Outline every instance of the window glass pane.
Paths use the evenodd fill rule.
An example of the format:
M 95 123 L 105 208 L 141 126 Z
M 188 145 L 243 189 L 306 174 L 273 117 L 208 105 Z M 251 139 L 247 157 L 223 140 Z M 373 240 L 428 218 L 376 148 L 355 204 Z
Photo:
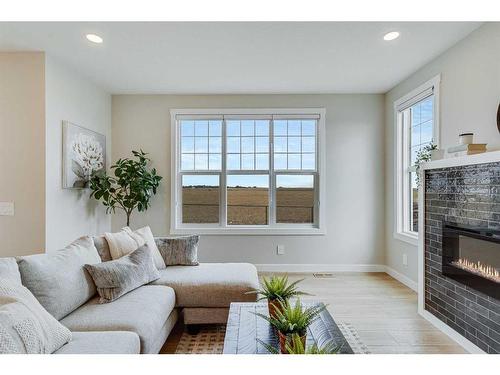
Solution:
M 241 122 L 241 135 L 244 136 L 253 136 L 254 134 L 254 121 L 246 120 L 242 121 Z
M 208 136 L 208 121 L 204 120 L 198 120 L 200 121 L 195 121 L 195 136 Z
M 241 152 L 244 153 L 253 153 L 254 151 L 254 137 L 242 137 L 241 140 Z
M 274 123 L 274 135 L 287 135 L 287 121 L 285 120 L 275 120 Z
M 206 137 L 195 137 L 195 152 L 198 153 L 207 153 L 208 151 L 208 138 Z
M 300 136 L 301 134 L 301 121 L 299 120 L 288 120 L 288 131 L 287 135 L 290 136 Z
M 181 159 L 181 166 L 182 170 L 194 170 L 194 154 L 182 154 Z
M 286 152 L 287 150 L 287 138 L 285 137 L 275 137 L 274 140 L 274 152 Z
M 255 134 L 259 136 L 268 136 L 269 134 L 269 120 L 258 120 L 256 121 L 255 122 Z
M 315 152 L 315 137 L 311 137 L 307 136 L 308 137 L 302 137 L 302 152 Z
M 410 175 L 410 184 L 411 188 L 410 199 L 410 230 L 415 231 L 413 232 L 418 232 L 418 188 L 416 180 L 416 173 L 412 172 Z
M 195 170 L 207 170 L 208 168 L 208 155 L 206 154 L 195 154 Z
M 276 211 L 277 215 L 276 219 L 278 223 L 314 223 L 314 175 L 276 175 Z
M 297 153 L 301 151 L 301 138 L 299 137 L 288 137 L 288 152 L 293 153 Z
M 268 225 L 269 190 L 269 175 L 227 175 L 227 225 Z
M 181 121 L 181 136 L 194 136 L 194 121 L 188 121 L 185 120 Z
M 411 127 L 411 145 L 412 147 L 420 144 L 420 125 L 416 125 Z
M 240 168 L 240 154 L 228 154 L 227 157 L 227 169 L 230 170 L 239 170 Z
M 425 122 L 432 120 L 433 116 L 433 96 L 430 96 L 423 101 L 421 102 L 420 109 L 420 120 L 422 123 Z
M 219 223 L 219 206 L 220 198 L 219 175 L 184 175 L 182 178 L 182 223 Z
M 255 157 L 256 158 L 255 163 L 256 163 L 255 168 L 257 170 L 267 170 L 269 167 L 269 154 L 256 154 Z
M 412 125 L 416 125 L 420 124 L 421 120 L 420 119 L 420 105 L 419 103 L 411 107 L 411 117 Z
M 240 122 L 238 121 L 232 120 L 228 120 L 226 123 L 227 128 L 226 133 L 227 131 L 227 136 L 239 136 L 240 134 Z
M 254 155 L 253 153 L 251 154 L 241 154 L 241 169 L 244 170 L 253 170 L 254 168 Z
M 194 151 L 194 137 L 182 137 L 181 144 L 181 152 L 186 153 L 193 153 Z
M 279 170 L 287 169 L 287 154 L 281 153 L 275 153 L 274 156 L 274 169 Z
M 230 153 L 239 153 L 240 151 L 240 138 L 238 137 L 227 137 L 227 152 Z
M 309 170 L 314 170 L 316 169 L 315 162 L 315 155 L 314 153 L 312 154 L 302 154 L 302 169 Z
M 302 135 L 305 136 L 315 136 L 315 132 L 316 122 L 315 120 L 303 120 L 302 123 Z
M 210 137 L 209 140 L 209 152 L 212 153 L 221 153 L 221 137 Z
M 421 137 L 420 142 L 423 143 L 428 143 L 432 141 L 433 139 L 433 125 L 432 121 L 428 120 L 430 121 L 425 122 L 420 125 L 421 129 L 420 135 Z
M 220 137 L 222 134 L 221 135 L 222 121 L 220 120 L 212 120 L 210 121 L 209 122 L 209 135 L 212 136 Z
M 265 153 L 269 152 L 269 138 L 267 137 L 257 137 L 255 138 L 256 144 L 256 152 L 265 152 Z
M 415 164 L 416 158 L 417 160 L 417 155 L 420 150 L 420 146 L 416 146 L 416 147 L 411 148 L 411 161 L 410 166 L 414 166 Z
M 301 167 L 301 154 L 288 154 L 288 169 L 300 169 Z
M 222 167 L 221 162 L 221 154 L 209 154 L 209 169 L 212 170 L 221 170 Z

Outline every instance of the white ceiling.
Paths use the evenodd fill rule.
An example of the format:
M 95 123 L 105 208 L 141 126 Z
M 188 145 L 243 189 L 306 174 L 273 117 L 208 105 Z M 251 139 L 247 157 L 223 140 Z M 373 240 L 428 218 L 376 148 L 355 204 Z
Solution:
M 384 93 L 478 27 L 481 23 L 463 22 L 376 23 L 364 22 L 349 22 L 305 23 L 301 22 L 203 23 L 144 22 L 62 23 L 0 23 L 0 50 L 42 50 L 64 62 L 112 93 L 166 93 L 189 94 L 248 93 Z M 86 33 L 96 33 L 105 39 L 102 45 L 92 44 L 84 38 Z M 382 39 L 385 32 L 399 30 L 401 37 L 388 43 Z

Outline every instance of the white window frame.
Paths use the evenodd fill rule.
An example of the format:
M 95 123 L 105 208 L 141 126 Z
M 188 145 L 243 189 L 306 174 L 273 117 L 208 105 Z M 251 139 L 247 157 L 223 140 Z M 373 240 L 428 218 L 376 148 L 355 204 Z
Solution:
M 193 109 L 170 109 L 171 139 L 171 201 L 170 234 L 188 234 L 193 233 L 209 235 L 321 235 L 326 234 L 326 175 L 325 118 L 326 112 L 325 108 L 294 108 L 236 109 L 218 108 L 202 109 L 197 108 Z M 316 186 L 316 203 L 315 224 L 290 224 L 258 225 L 251 226 L 239 225 L 227 226 L 225 216 L 226 208 L 221 200 L 221 216 L 220 224 L 187 224 L 181 222 L 181 192 L 180 149 L 180 130 L 178 118 L 185 116 L 190 117 L 223 116 L 230 117 L 234 116 L 243 117 L 277 117 L 298 118 L 309 116 L 317 116 L 316 150 L 317 167 L 315 172 L 317 177 Z M 270 193 L 270 203 L 275 200 L 274 194 L 275 178 L 271 178 L 269 187 Z M 271 172 L 273 165 L 273 153 L 270 152 L 269 170 L 266 174 L 275 177 L 280 171 Z M 286 170 L 282 173 L 291 174 L 311 174 L 306 170 Z M 225 196 L 225 175 L 221 173 L 220 189 Z M 225 163 L 225 127 L 223 126 L 223 142 L 222 162 Z M 272 147 L 272 122 L 271 124 L 270 142 Z M 276 214 L 270 208 L 270 215 Z M 263 171 L 254 171 L 256 175 Z M 208 170 L 206 174 L 214 173 Z M 253 171 L 244 171 L 248 174 Z
M 394 163 L 395 173 L 395 179 L 394 183 L 395 189 L 394 218 L 394 238 L 416 246 L 418 245 L 419 233 L 412 231 L 409 227 L 409 220 L 411 213 L 409 202 L 410 202 L 410 183 L 407 177 L 410 168 L 409 141 L 409 119 L 404 117 L 403 111 L 427 97 L 433 94 L 433 141 L 440 148 L 440 109 L 439 111 L 440 98 L 439 94 L 441 76 L 437 75 L 394 102 L 395 143 L 395 159 Z

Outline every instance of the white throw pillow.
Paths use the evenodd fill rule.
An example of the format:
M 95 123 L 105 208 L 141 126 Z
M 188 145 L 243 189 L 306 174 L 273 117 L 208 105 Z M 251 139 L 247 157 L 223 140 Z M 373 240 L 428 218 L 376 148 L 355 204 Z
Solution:
M 0 354 L 50 354 L 57 350 L 71 340 L 71 332 L 46 311 L 26 287 L 10 279 L 0 279 Z
M 112 233 L 106 233 L 104 234 L 109 246 L 111 256 L 113 260 L 118 259 L 125 255 L 129 254 L 136 250 L 141 246 L 146 245 L 150 248 L 153 255 L 154 263 L 157 269 L 166 269 L 165 263 L 157 247 L 151 230 L 149 226 L 147 226 L 134 231 L 127 227 L 122 228 L 120 232 Z

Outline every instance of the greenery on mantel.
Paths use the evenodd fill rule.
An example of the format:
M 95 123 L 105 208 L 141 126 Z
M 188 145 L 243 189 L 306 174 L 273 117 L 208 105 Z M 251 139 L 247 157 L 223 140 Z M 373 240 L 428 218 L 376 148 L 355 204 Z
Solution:
M 431 161 L 432 159 L 432 151 L 437 150 L 437 145 L 433 144 L 435 143 L 430 143 L 422 148 L 421 150 L 417 152 L 415 163 L 416 177 L 416 182 L 418 187 L 420 184 L 420 165 L 425 162 Z
M 106 206 L 106 213 L 115 212 L 117 208 L 121 209 L 125 212 L 127 220 L 126 226 L 129 226 L 131 213 L 136 209 L 140 212 L 146 211 L 150 206 L 150 199 L 156 192 L 162 177 L 158 175 L 155 168 L 149 169 L 148 167 L 150 160 L 145 152 L 141 151 L 131 151 L 135 159 L 119 159 L 111 168 L 114 172 L 114 176 L 110 176 L 103 171 L 94 174 L 90 181 L 91 196 L 97 200 L 102 200 L 103 205 Z

